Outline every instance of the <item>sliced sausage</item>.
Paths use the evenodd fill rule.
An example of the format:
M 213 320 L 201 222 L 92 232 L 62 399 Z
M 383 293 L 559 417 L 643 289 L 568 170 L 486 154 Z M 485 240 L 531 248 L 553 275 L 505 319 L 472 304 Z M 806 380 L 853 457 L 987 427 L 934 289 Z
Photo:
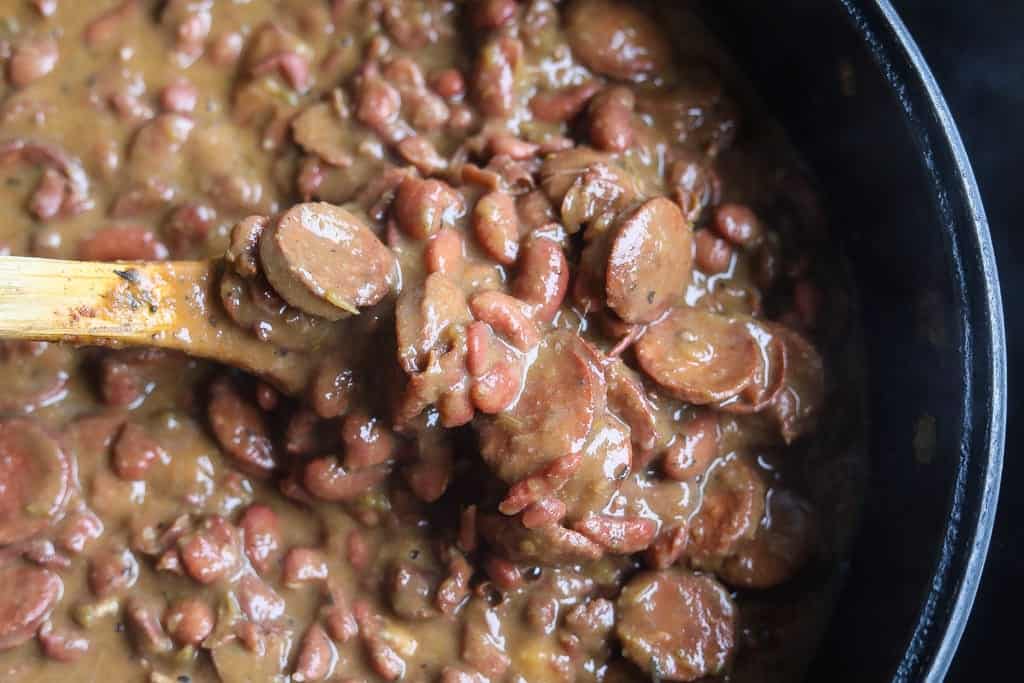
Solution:
M 667 449 L 662 466 L 665 476 L 678 481 L 692 480 L 704 474 L 719 453 L 719 424 L 717 415 L 711 411 L 703 411 L 698 413 L 685 424 L 673 443 Z
M 515 483 L 556 458 L 580 451 L 595 420 L 600 418 L 605 409 L 605 381 L 591 350 L 578 336 L 564 332 L 553 332 L 545 337 L 539 345 L 536 359 L 528 371 L 524 388 L 516 404 L 499 417 L 482 421 L 478 424 L 483 458 L 505 482 Z
M 758 348 L 754 338 L 742 323 L 726 317 L 689 308 L 675 308 L 665 317 L 649 327 L 646 333 L 635 344 L 636 357 L 645 373 L 676 398 L 696 404 L 706 404 L 725 400 L 739 393 L 753 382 L 758 368 Z
M 765 485 L 757 471 L 740 456 L 732 455 L 722 460 L 710 473 L 699 511 L 690 521 L 688 542 L 686 552 L 692 565 L 699 568 L 715 568 L 725 558 L 733 554 L 741 541 L 753 538 L 759 527 L 765 510 Z
M 655 680 L 678 681 L 692 681 L 721 672 L 729 662 L 736 646 L 738 610 L 726 590 L 713 578 L 673 569 L 651 572 L 644 572 L 631 579 L 618 598 L 616 632 L 623 646 L 623 653 Z
M 754 538 L 741 541 L 738 545 L 735 554 L 726 559 L 716 573 L 724 582 L 739 588 L 765 589 L 781 584 L 793 577 L 803 566 L 810 555 L 815 534 L 815 523 L 814 512 L 808 503 L 793 493 L 785 490 L 772 490 L 768 496 L 765 517 Z
M 254 476 L 268 476 L 276 467 L 275 453 L 263 415 L 256 405 L 243 398 L 227 378 L 222 377 L 211 385 L 208 415 L 211 427 L 219 443 L 240 469 Z
M 63 345 L 34 342 L 0 341 L 0 374 L 4 379 L 4 390 L 0 400 L 0 413 L 11 414 L 22 414 L 31 412 L 38 408 L 56 404 L 67 395 L 69 376 L 68 368 L 71 364 L 71 351 Z
M 26 564 L 12 558 L 0 561 L 0 650 L 11 649 L 31 639 L 50 613 L 63 594 L 63 583 L 58 575 L 47 569 Z
M 577 0 L 568 7 L 565 18 L 567 35 L 574 55 L 590 69 L 603 75 L 624 80 L 639 80 L 654 74 L 665 73 L 671 62 L 671 47 L 660 27 L 647 12 L 622 0 Z
M 339 207 L 324 203 L 307 203 L 293 206 L 273 226 L 266 229 L 260 240 L 260 257 L 264 272 L 276 292 L 290 304 L 310 314 L 336 320 L 363 307 L 378 303 L 390 290 L 395 258 L 360 218 Z
M 783 344 L 785 351 L 785 378 L 781 389 L 772 401 L 770 412 L 778 424 L 784 441 L 789 444 L 813 428 L 825 398 L 824 362 L 821 356 L 811 343 L 799 333 L 780 325 L 771 325 L 769 329 Z
M 70 492 L 72 469 L 70 460 L 58 442 L 33 421 L 21 418 L 0 421 L 0 545 L 6 545 L 30 538 L 44 531 L 63 515 Z
M 648 201 L 619 223 L 610 248 L 606 275 L 607 305 L 628 323 L 644 323 L 653 321 L 665 311 L 674 299 L 682 296 L 689 281 L 692 264 L 692 235 L 683 214 L 675 203 L 663 196 Z

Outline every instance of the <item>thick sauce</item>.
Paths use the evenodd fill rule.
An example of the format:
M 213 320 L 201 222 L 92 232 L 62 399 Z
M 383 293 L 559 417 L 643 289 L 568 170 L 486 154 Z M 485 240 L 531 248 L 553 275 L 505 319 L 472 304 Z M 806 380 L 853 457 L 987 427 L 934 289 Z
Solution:
M 313 350 L 317 368 L 301 397 L 237 371 L 154 350 L 74 350 L 55 345 L 0 342 L 0 679 L 14 681 L 439 681 L 446 683 L 696 680 L 787 681 L 799 676 L 825 619 L 859 495 L 859 397 L 846 283 L 832 251 L 820 204 L 798 162 L 691 13 L 617 0 L 335 0 L 1 1 L 0 199 L 4 253 L 98 260 L 225 259 L 210 316 L 285 350 Z

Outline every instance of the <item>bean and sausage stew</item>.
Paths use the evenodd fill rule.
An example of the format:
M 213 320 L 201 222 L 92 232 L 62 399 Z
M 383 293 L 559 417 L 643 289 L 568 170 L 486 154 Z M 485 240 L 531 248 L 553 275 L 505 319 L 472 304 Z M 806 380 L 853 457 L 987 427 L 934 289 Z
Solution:
M 335 681 L 361 682 L 781 681 L 801 676 L 826 618 L 857 506 L 855 363 L 845 358 L 852 299 L 809 176 L 688 4 L 587 0 L 1 0 L 0 197 L 3 253 L 94 260 L 216 259 L 222 265 L 209 316 L 282 350 L 312 349 L 316 368 L 300 396 L 234 369 L 155 349 L 73 349 L 60 344 L 0 342 L 0 679 L 7 681 Z

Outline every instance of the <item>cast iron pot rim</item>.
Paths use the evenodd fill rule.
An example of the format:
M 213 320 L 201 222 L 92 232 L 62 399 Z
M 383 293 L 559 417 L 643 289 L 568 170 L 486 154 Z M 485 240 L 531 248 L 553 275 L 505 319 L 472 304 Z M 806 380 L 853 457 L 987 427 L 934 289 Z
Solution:
M 1002 469 L 1006 414 L 1006 351 L 1001 298 L 995 258 L 986 217 L 977 182 L 957 128 L 940 89 L 924 57 L 889 0 L 839 0 L 898 99 L 935 192 L 955 275 L 962 337 L 963 424 L 950 510 L 931 584 L 893 681 L 909 681 L 916 675 L 927 682 L 944 680 L 967 623 L 980 581 L 994 523 Z M 951 162 L 944 165 L 938 152 L 943 152 Z M 960 221 L 957 208 L 968 218 Z

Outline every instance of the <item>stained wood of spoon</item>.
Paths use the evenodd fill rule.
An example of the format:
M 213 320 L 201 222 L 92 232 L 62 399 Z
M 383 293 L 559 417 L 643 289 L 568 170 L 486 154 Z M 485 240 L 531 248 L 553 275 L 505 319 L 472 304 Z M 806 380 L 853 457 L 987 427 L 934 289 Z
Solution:
M 111 263 L 0 256 L 0 338 L 67 342 L 84 345 L 145 346 L 175 350 L 237 367 L 263 376 L 287 393 L 298 393 L 306 384 L 312 368 L 312 358 L 306 353 L 285 350 L 263 341 L 224 319 L 218 307 L 216 292 L 222 261 L 134 262 Z

